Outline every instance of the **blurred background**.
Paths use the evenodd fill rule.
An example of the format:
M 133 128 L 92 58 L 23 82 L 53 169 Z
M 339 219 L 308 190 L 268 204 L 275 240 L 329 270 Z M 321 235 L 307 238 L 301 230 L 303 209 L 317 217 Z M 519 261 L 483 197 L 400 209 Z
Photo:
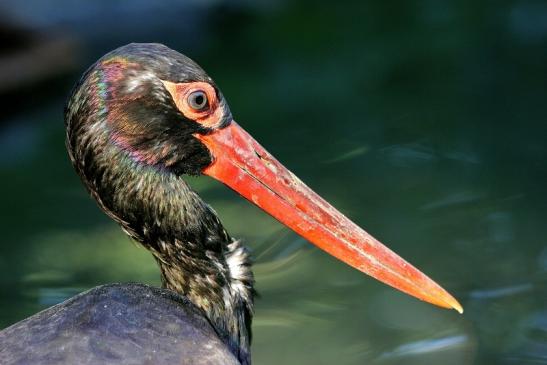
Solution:
M 335 206 L 448 289 L 463 303 L 465 314 L 439 309 L 401 294 L 328 257 L 223 186 L 207 178 L 191 179 L 191 183 L 217 211 L 234 237 L 242 237 L 253 250 L 258 291 L 254 329 L 253 357 L 255 364 L 547 364 L 547 2 L 539 0 L 506 1 L 332 2 L 273 0 L 144 1 L 2 0 L 0 7 L 0 233 L 0 329 L 89 288 L 103 283 L 136 281 L 159 285 L 159 272 L 150 254 L 130 241 L 96 206 L 80 183 L 69 162 L 64 147 L 63 104 L 73 84 L 91 63 L 111 49 L 130 42 L 161 42 L 195 59 L 216 81 L 229 101 L 234 117 L 274 155 Z

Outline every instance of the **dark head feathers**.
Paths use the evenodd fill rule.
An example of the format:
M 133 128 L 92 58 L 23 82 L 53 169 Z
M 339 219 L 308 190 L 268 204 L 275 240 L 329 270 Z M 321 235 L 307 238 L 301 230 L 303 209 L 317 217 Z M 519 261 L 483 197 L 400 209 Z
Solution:
M 178 52 L 173 50 L 162 44 L 154 43 L 132 43 L 121 47 L 107 54 L 100 59 L 99 62 L 119 57 L 125 59 L 130 62 L 138 63 L 145 69 L 152 71 L 161 79 L 177 83 L 181 82 L 198 81 L 207 82 L 214 85 L 213 81 L 199 65 L 189 58 Z
M 177 109 L 171 96 L 165 88 L 162 81 L 168 81 L 177 83 L 198 81 L 207 82 L 215 88 L 223 109 L 225 121 L 231 120 L 231 113 L 220 92 L 210 77 L 191 59 L 161 44 L 137 44 L 133 43 L 119 48 L 102 57 L 86 72 L 75 88 L 67 104 L 66 116 L 68 147 L 76 153 L 94 147 L 81 145 L 82 141 L 90 142 L 95 136 L 84 137 L 86 133 L 93 133 L 97 136 L 97 130 L 102 128 L 112 146 L 106 146 L 121 149 L 132 159 L 139 163 L 155 166 L 178 175 L 185 174 L 197 175 L 213 161 L 208 150 L 199 140 L 192 136 L 197 133 L 205 134 L 211 131 L 207 128 L 186 117 Z

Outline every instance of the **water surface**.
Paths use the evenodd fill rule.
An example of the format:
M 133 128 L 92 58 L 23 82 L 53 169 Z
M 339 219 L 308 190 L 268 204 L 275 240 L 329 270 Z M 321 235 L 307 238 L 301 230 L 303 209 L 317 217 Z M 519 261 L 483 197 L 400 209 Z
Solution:
M 547 364 L 547 223 L 547 142 L 546 76 L 547 72 L 547 7 L 540 1 L 449 3 L 426 2 L 418 5 L 357 2 L 353 4 L 273 1 L 261 6 L 214 3 L 204 6 L 144 7 L 151 16 L 141 27 L 128 16 L 115 27 L 113 19 L 127 10 L 121 5 L 105 16 L 105 5 L 91 12 L 72 12 L 68 4 L 61 20 L 43 15 L 47 9 L 37 8 L 30 18 L 41 27 L 56 25 L 81 41 L 80 64 L 73 73 L 48 85 L 50 96 L 34 90 L 18 111 L 5 116 L 0 127 L 0 182 L 3 191 L 0 251 L 0 328 L 10 324 L 95 285 L 111 282 L 136 281 L 159 285 L 159 272 L 150 254 L 134 244 L 99 211 L 77 179 L 64 150 L 62 105 L 71 85 L 90 62 L 117 45 L 133 41 L 161 41 L 195 58 L 220 85 L 236 119 L 282 162 L 340 210 L 448 289 L 465 307 L 464 315 L 430 306 L 395 291 L 330 258 L 227 189 L 208 178 L 191 179 L 191 183 L 218 212 L 232 236 L 243 238 L 253 250 L 258 291 L 254 324 L 253 356 L 257 364 Z M 178 28 L 171 21 L 178 16 L 189 20 Z

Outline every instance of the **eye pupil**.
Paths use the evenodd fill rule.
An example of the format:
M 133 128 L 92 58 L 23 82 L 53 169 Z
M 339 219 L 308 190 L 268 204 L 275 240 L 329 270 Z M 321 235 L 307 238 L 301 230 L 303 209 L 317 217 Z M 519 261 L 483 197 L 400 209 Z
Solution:
M 208 102 L 206 94 L 202 91 L 195 91 L 190 94 L 188 98 L 188 102 L 191 107 L 196 110 L 201 110 L 205 109 L 208 105 Z

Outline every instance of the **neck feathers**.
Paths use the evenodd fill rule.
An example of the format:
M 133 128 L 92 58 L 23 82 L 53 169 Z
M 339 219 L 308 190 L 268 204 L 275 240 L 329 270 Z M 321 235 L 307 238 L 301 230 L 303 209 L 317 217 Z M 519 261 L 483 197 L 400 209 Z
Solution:
M 251 322 L 253 313 L 254 281 L 251 269 L 251 262 L 249 253 L 240 241 L 234 240 L 225 245 L 222 255 L 218 256 L 210 251 L 207 259 L 201 260 L 186 254 L 178 255 L 176 260 L 166 262 L 156 254 L 154 254 L 160 266 L 162 276 L 163 286 L 186 296 L 196 305 L 203 310 L 220 335 L 238 355 L 244 365 L 250 360 Z M 178 253 L 185 252 L 181 248 Z

